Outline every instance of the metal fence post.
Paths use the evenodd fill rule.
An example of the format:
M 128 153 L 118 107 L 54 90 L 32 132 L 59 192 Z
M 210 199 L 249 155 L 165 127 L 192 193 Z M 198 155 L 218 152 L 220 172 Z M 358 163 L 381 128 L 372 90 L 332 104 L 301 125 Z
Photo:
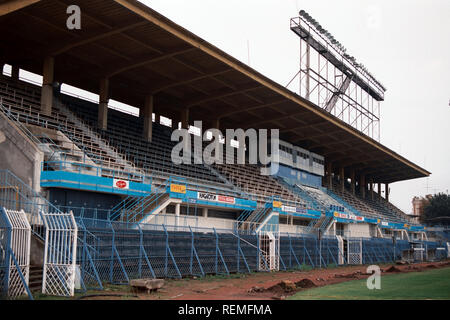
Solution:
M 164 267 L 165 273 L 166 278 L 168 274 L 168 258 L 169 242 L 168 233 L 165 227 L 165 225 L 163 225 L 164 230 L 166 235 L 166 242 L 165 259 L 165 269 Z
M 138 224 L 139 234 L 139 239 L 140 243 L 139 248 L 139 261 L 138 270 L 139 278 L 143 277 L 142 276 L 142 257 L 143 239 L 143 234 L 141 229 L 139 225 Z
M 111 224 L 111 253 L 110 270 L 110 282 L 112 285 L 113 281 L 113 276 L 114 258 L 114 254 L 115 238 L 115 234 Z

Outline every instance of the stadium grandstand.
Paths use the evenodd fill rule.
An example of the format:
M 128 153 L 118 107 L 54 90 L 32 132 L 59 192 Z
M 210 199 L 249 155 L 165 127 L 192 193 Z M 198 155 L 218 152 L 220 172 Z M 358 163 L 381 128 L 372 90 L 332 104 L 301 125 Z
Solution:
M 333 265 L 382 263 L 401 259 L 430 260 L 447 257 L 448 247 L 445 239 L 432 234 L 389 201 L 389 183 L 429 176 L 429 172 L 379 143 L 374 135 L 354 126 L 333 113 L 339 97 L 332 93 L 325 102 L 315 101 L 278 84 L 141 3 L 133 0 L 102 0 L 76 1 L 81 10 L 82 29 L 70 30 L 67 26 L 69 0 L 25 0 L 0 3 L 0 58 L 3 71 L 0 80 L 0 248 L 0 295 L 12 297 L 39 291 L 49 295 L 70 296 L 77 290 L 103 287 L 104 283 L 126 283 L 135 278 L 175 278 L 244 272 L 300 269 L 307 265 L 314 267 Z M 187 153 L 192 164 L 175 164 L 171 153 L 178 142 L 171 139 L 175 129 L 188 129 L 193 138 L 197 135 L 194 121 L 202 121 L 204 129 L 279 129 L 279 149 L 271 149 L 270 164 L 197 163 L 195 151 Z M 366 73 L 355 73 L 338 85 L 343 93 L 351 85 L 359 86 L 378 103 L 383 100 L 384 87 Z M 65 84 L 99 95 L 99 101 L 88 100 L 61 89 Z M 313 49 L 319 45 L 312 35 L 305 38 L 299 22 L 290 28 Z M 111 99 L 139 109 L 136 113 L 109 107 Z M 42 83 L 34 83 L 20 76 L 23 70 L 42 76 Z M 238 157 L 235 152 L 218 155 L 223 160 Z M 27 233 L 28 243 L 19 241 Z

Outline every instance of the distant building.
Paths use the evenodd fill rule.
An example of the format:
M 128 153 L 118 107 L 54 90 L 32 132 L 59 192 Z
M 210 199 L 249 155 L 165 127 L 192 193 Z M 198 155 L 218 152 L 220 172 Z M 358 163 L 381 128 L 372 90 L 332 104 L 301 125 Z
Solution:
M 427 204 L 432 196 L 433 195 L 427 195 L 424 197 L 413 197 L 412 201 L 413 209 L 413 215 L 415 216 L 415 220 L 417 220 L 418 222 L 419 217 L 423 214 L 425 205 Z

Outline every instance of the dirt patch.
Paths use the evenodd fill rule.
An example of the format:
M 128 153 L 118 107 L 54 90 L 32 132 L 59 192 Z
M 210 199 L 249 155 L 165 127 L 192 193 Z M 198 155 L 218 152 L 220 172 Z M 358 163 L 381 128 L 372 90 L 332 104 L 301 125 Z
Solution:
M 428 265 L 424 268 L 431 269 L 437 269 L 438 267 L 436 265 L 432 264 L 430 265 Z
M 287 280 L 283 280 L 285 281 L 282 281 L 273 286 L 272 286 L 265 290 L 276 294 L 282 294 L 293 293 L 297 291 L 297 289 L 296 284 L 291 281 Z
M 403 271 L 401 270 L 400 269 L 395 267 L 396 266 L 391 266 L 391 267 L 385 270 L 384 272 L 389 273 L 399 273 Z
M 317 287 L 317 286 L 314 282 L 306 278 L 299 281 L 295 282 L 296 287 L 299 288 L 310 288 Z
M 334 277 L 337 278 L 353 279 L 357 279 L 359 275 L 363 274 L 360 272 L 353 272 L 355 273 L 341 274 L 335 274 Z
M 228 278 L 223 277 L 190 279 L 167 280 L 165 287 L 152 294 L 139 294 L 137 299 L 146 300 L 162 299 L 167 300 L 264 300 L 283 299 L 299 291 L 317 287 L 340 283 L 357 279 L 363 279 L 369 276 L 366 272 L 368 266 L 341 266 L 336 268 L 287 271 L 289 272 L 279 272 L 255 273 L 243 275 L 232 275 Z M 394 268 L 403 272 L 419 272 L 425 269 L 431 263 L 429 262 L 407 265 L 396 265 Z M 129 287 L 125 286 L 114 293 L 125 295 L 122 297 L 87 297 L 82 300 L 97 299 L 109 300 L 116 299 L 134 299 L 130 296 Z M 438 268 L 449 267 L 450 261 L 432 263 Z M 386 273 L 395 264 L 380 265 Z M 106 293 L 101 291 L 91 293 Z

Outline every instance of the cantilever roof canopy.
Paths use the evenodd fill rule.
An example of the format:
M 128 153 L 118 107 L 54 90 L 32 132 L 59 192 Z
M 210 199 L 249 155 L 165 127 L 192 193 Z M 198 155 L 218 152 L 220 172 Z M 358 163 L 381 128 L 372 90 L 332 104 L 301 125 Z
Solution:
M 281 138 L 324 156 L 335 168 L 344 167 L 348 175 L 351 168 L 356 169 L 357 175 L 364 174 L 375 182 L 386 183 L 427 176 L 429 172 L 411 162 L 289 90 L 271 80 L 139 2 L 132 0 L 87 0 L 83 1 L 63 0 L 15 0 L 0 4 L 0 28 L 2 32 L 0 46 L 0 57 L 4 63 L 9 63 L 38 74 L 42 74 L 44 57 L 55 56 L 55 81 L 68 84 L 93 92 L 99 92 L 100 78 L 110 78 L 110 98 L 138 107 L 144 104 L 145 95 L 154 94 L 155 112 L 170 118 L 179 119 L 181 109 L 188 108 L 190 121 L 196 120 L 213 121 L 220 118 L 220 128 L 279 128 Z M 67 6 L 77 4 L 81 9 L 81 30 L 70 30 L 66 28 Z

